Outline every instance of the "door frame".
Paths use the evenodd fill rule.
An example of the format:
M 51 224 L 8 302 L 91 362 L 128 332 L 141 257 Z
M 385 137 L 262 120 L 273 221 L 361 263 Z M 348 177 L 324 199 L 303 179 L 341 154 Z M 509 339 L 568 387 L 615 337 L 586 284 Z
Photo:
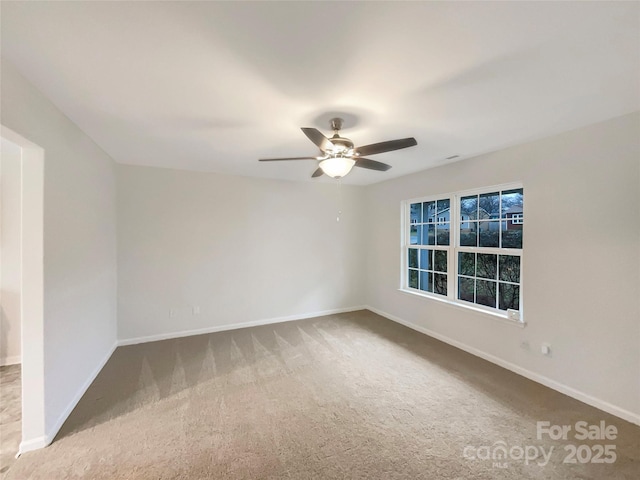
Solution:
M 0 136 L 21 148 L 21 257 L 20 261 L 22 269 L 21 290 L 21 348 L 22 364 L 21 371 L 22 393 L 22 439 L 18 454 L 45 447 L 47 443 L 45 427 L 44 336 L 44 176 L 44 149 L 1 124 Z

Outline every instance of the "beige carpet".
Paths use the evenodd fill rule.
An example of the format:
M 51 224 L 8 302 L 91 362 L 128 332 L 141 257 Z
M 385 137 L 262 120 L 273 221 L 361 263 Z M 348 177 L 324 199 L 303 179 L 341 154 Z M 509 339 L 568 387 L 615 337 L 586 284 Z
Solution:
M 9 468 L 15 461 L 15 455 L 18 453 L 21 436 L 21 365 L 0 366 L 0 479 L 4 479 L 5 475 Z
M 8 471 L 7 479 L 299 479 L 570 479 L 638 478 L 640 467 L 640 428 L 632 425 L 369 312 L 361 312 L 119 348 L 79 404 L 50 448 L 23 455 Z M 572 425 L 579 420 L 616 425 L 619 432 L 616 441 L 568 442 L 536 439 L 536 420 Z M 464 458 L 465 446 L 477 453 L 502 441 L 508 447 L 555 447 L 547 466 L 510 458 L 501 462 Z M 617 459 L 613 464 L 563 464 L 566 443 L 615 443 Z

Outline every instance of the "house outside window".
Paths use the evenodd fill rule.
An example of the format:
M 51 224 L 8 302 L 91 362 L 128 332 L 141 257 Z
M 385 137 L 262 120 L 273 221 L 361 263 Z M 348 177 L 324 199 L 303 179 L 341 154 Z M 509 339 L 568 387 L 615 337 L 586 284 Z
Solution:
M 513 207 L 517 210 L 521 210 L 518 212 L 508 212 L 507 217 L 511 220 L 507 227 L 513 227 L 517 225 L 523 225 L 524 221 L 524 217 L 522 212 L 521 214 L 522 207 Z
M 488 312 L 511 319 L 522 321 L 522 295 L 521 288 L 524 214 L 523 209 L 523 189 L 521 185 L 505 185 L 496 187 L 403 201 L 403 253 L 401 289 L 413 293 Z

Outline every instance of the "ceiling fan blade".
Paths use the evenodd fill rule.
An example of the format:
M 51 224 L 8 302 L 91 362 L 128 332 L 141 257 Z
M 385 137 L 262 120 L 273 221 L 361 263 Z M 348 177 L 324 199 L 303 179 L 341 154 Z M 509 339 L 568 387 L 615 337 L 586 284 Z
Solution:
M 380 171 L 386 171 L 390 169 L 391 165 L 365 158 L 360 157 L 355 159 L 356 161 L 354 166 L 373 170 Z
M 317 160 L 317 157 L 291 157 L 287 158 L 271 158 L 259 159 L 259 161 L 280 161 L 301 160 Z
M 309 127 L 300 128 L 310 140 L 321 149 L 322 153 L 323 152 L 334 147 L 331 141 L 321 133 L 318 129 Z
M 314 172 L 311 177 L 314 178 L 322 176 L 324 172 L 323 171 L 321 168 L 317 168 Z
M 363 156 L 382 153 L 401 149 L 417 145 L 417 141 L 413 137 L 401 139 L 388 141 L 363 146 L 355 148 L 357 153 Z

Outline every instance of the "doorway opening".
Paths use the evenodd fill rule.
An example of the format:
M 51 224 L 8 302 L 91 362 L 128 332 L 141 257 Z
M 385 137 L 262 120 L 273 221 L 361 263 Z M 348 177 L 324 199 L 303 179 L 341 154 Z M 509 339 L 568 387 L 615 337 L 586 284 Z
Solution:
M 43 238 L 44 150 L 10 129 L 0 126 L 0 193 L 1 197 L 0 222 L 0 334 L 0 385 L 3 402 L 2 442 L 0 446 L 0 471 L 8 469 L 10 460 L 20 453 L 44 447 L 46 443 L 44 397 Z
M 0 326 L 0 397 L 2 401 L 2 417 L 0 417 L 0 428 L 2 435 L 0 441 L 0 475 L 9 468 L 13 458 L 18 451 L 22 435 L 21 418 L 22 414 L 21 399 L 22 394 L 21 383 L 21 249 L 21 218 L 22 214 L 21 201 L 21 148 L 2 137 L 0 149 Z

